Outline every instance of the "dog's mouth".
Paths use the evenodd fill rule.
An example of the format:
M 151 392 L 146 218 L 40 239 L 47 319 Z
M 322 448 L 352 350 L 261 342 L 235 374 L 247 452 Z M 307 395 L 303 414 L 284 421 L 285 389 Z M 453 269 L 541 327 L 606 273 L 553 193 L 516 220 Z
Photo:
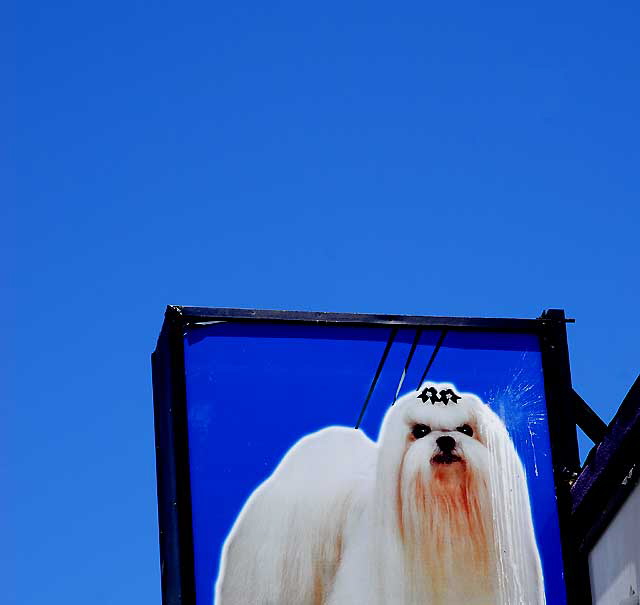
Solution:
M 459 456 L 450 452 L 441 452 L 432 457 L 432 462 L 439 464 L 446 464 L 446 465 L 458 462 L 462 462 L 462 458 Z

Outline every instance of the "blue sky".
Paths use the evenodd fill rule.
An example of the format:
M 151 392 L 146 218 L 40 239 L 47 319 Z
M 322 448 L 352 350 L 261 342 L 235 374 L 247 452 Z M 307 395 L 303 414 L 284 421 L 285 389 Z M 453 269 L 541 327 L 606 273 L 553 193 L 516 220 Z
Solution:
M 511 3 L 327 3 L 313 7 L 300 3 L 62 2 L 21 2 L 3 28 L 4 66 L 16 94 L 1 101 L 9 124 L 1 171 L 11 203 L 3 206 L 6 339 L 3 372 L 8 391 L 2 417 L 4 535 L 10 539 L 0 577 L 10 603 L 119 604 L 160 602 L 150 358 L 166 304 L 451 315 L 537 316 L 543 308 L 562 307 L 578 321 L 569 330 L 574 387 L 608 421 L 638 372 L 638 227 L 640 208 L 640 53 L 638 4 L 550 3 L 516 7 Z

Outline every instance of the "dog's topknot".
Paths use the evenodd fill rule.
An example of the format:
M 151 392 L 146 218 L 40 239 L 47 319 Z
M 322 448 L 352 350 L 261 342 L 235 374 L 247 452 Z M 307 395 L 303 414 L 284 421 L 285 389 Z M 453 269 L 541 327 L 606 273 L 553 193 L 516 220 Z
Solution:
M 439 393 L 432 385 L 422 390 L 417 397 L 424 403 L 430 402 L 434 405 L 437 403 L 442 403 L 447 406 L 449 402 L 456 403 L 462 397 L 449 388 L 440 390 Z

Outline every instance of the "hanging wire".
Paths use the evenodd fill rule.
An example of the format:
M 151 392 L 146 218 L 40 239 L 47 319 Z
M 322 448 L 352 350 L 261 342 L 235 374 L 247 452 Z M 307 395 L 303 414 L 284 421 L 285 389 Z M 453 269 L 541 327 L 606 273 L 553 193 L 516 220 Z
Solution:
M 416 349 L 418 343 L 422 334 L 422 329 L 417 329 L 416 333 L 401 376 L 392 404 L 394 404 L 398 397 L 402 387 L 407 374 L 408 370 Z
M 394 327 L 391 331 L 389 338 L 379 363 L 374 377 L 365 400 L 356 424 L 355 429 L 359 428 L 370 399 L 372 395 L 391 347 L 398 331 L 398 327 Z
M 443 329 L 432 353 L 428 363 L 420 380 L 416 388 L 416 391 L 419 390 L 425 379 L 428 373 L 443 342 L 447 332 L 447 330 Z

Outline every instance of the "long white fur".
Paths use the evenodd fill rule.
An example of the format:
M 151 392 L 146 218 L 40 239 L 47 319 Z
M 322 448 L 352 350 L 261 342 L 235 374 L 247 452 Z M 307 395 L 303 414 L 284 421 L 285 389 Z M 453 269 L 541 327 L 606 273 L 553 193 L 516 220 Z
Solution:
M 475 395 L 464 392 L 457 404 L 425 403 L 409 392 L 387 411 L 377 445 L 357 430 L 333 426 L 303 438 L 288 452 L 274 473 L 249 498 L 225 542 L 216 589 L 216 605 L 543 605 L 545 601 L 541 565 L 534 535 L 525 472 L 501 419 Z M 455 452 L 463 461 L 445 465 L 433 461 L 439 450 L 435 439 L 448 434 L 456 439 Z M 414 424 L 427 424 L 432 430 L 427 436 L 416 440 L 411 433 Z M 467 423 L 475 430 L 472 438 L 455 429 Z M 448 383 L 424 383 L 439 390 L 456 387 Z

